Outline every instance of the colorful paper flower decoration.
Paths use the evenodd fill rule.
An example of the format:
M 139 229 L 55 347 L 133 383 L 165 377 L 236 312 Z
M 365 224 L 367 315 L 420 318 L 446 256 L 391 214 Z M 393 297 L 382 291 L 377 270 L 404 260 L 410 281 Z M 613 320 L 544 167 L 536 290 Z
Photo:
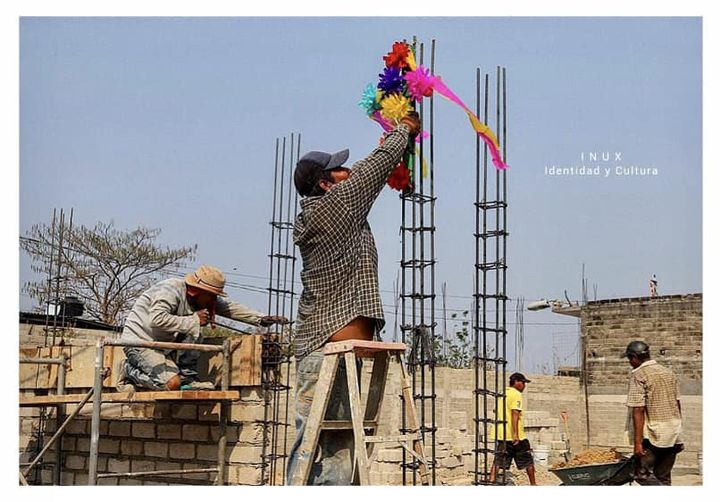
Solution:
M 412 110 L 412 106 L 410 100 L 406 97 L 400 94 L 395 93 L 388 96 L 380 102 L 382 116 L 391 121 L 398 122 Z
M 407 89 L 408 93 L 413 100 L 420 101 L 425 97 L 430 97 L 433 92 L 433 88 L 435 77 L 430 74 L 428 69 L 420 65 L 416 70 L 406 73 L 405 78 L 407 85 Z
M 404 42 L 395 42 L 390 53 L 384 56 L 385 68 L 376 87 L 371 84 L 367 86 L 359 103 L 369 117 L 379 123 L 386 132 L 392 130 L 402 118 L 414 109 L 414 102 L 419 101 L 436 93 L 459 106 L 466 114 L 473 128 L 486 145 L 493 163 L 499 170 L 507 168 L 500 152 L 499 143 L 493 131 L 478 118 L 449 88 L 439 76 L 431 75 L 429 70 L 421 65 L 417 66 L 411 46 Z M 412 147 L 409 146 L 404 157 L 403 170 L 399 165 L 388 180 L 388 184 L 399 190 L 412 190 L 411 183 L 413 173 L 412 158 Z M 424 132 L 420 137 L 427 137 Z
M 396 67 L 389 67 L 384 69 L 383 73 L 379 74 L 380 80 L 377 87 L 386 95 L 394 93 L 399 93 L 403 91 L 404 81 L 402 73 L 400 69 Z
M 358 102 L 359 106 L 366 110 L 367 115 L 372 115 L 376 111 L 380 109 L 381 107 L 379 102 L 382 96 L 382 92 L 377 89 L 373 84 L 368 84 L 364 91 L 360 101 Z
M 411 52 L 409 47 L 406 43 L 400 42 L 395 42 L 392 47 L 392 51 L 385 56 L 383 56 L 383 60 L 385 61 L 386 67 L 395 67 L 401 69 L 407 68 L 409 65 L 407 60 L 409 52 Z
M 404 162 L 400 162 L 390 175 L 386 183 L 392 188 L 400 191 L 412 188 L 411 181 L 411 173 Z

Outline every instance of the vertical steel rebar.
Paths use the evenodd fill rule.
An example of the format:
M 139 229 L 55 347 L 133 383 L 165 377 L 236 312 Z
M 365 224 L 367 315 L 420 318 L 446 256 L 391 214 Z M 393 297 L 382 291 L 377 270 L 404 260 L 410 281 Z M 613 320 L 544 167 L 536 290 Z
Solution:
M 92 416 L 90 443 L 89 462 L 88 485 L 97 485 L 97 471 L 99 443 L 101 413 L 102 395 L 102 382 L 104 374 L 103 365 L 104 343 L 104 339 L 99 339 L 96 344 L 95 367 L 95 373 Z

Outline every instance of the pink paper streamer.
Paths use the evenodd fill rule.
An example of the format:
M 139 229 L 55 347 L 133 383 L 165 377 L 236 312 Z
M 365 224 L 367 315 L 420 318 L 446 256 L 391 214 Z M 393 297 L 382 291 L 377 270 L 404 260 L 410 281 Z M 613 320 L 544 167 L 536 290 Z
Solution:
M 475 114 L 465 105 L 463 101 L 450 90 L 439 78 L 434 78 L 434 90 L 447 99 L 457 104 L 465 111 L 472 123 L 474 118 L 477 123 L 482 124 Z M 496 168 L 500 170 L 506 169 L 508 166 L 502 159 L 496 140 L 492 137 L 482 131 L 478 130 L 473 123 L 473 127 L 484 142 L 485 142 L 489 149 L 492 161 Z

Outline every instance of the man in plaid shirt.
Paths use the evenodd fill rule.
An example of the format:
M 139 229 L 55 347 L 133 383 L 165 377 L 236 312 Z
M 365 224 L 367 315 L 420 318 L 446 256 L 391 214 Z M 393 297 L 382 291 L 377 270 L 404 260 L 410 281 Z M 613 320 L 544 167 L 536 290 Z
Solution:
M 641 341 L 634 341 L 629 343 L 622 357 L 627 357 L 633 369 L 629 385 L 627 404 L 631 412 L 633 432 L 634 455 L 637 461 L 635 480 L 642 485 L 671 485 L 671 473 L 677 453 L 684 449 L 680 436 L 682 427 L 681 411 L 677 378 L 670 369 L 666 368 L 650 358 L 649 346 Z
M 294 175 L 295 186 L 301 196 L 301 213 L 297 216 L 294 226 L 294 242 L 299 248 L 303 262 L 301 276 L 303 291 L 299 301 L 294 343 L 297 366 L 296 415 L 296 438 L 288 460 L 288 481 L 292 478 L 323 357 L 323 348 L 326 343 L 351 339 L 372 340 L 385 324 L 378 285 L 377 252 L 367 216 L 390 174 L 399 162 L 404 151 L 420 130 L 419 116 L 413 112 L 384 137 L 384 142 L 366 158 L 354 164 L 352 171 L 344 166 L 350 151 L 345 150 L 332 154 L 314 151 L 307 153 L 297 163 Z M 354 443 L 352 430 L 323 431 L 319 440 L 320 456 L 313 465 L 308 484 L 347 485 L 352 483 L 352 455 Z M 350 420 L 350 414 L 344 362 L 341 362 L 331 394 L 326 417 L 334 419 Z

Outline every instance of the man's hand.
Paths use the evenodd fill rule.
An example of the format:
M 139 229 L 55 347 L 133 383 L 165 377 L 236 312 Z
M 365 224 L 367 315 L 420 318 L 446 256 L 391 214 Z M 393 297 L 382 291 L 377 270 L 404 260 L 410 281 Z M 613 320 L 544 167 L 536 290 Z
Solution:
M 637 444 L 637 442 L 634 446 L 634 453 L 635 457 L 639 459 L 645 456 L 645 451 L 642 445 L 643 444 Z
M 289 322 L 288 319 L 282 316 L 265 316 L 259 319 L 259 323 L 261 326 L 266 327 L 270 326 L 274 324 L 286 324 Z
M 421 130 L 421 123 L 419 115 L 416 111 L 411 112 L 399 122 L 408 126 L 409 128 L 409 134 L 412 139 L 419 134 Z
M 200 323 L 200 326 L 204 326 L 208 324 L 211 320 L 212 318 L 208 309 L 201 309 L 203 310 L 196 311 L 195 314 L 199 319 Z
M 513 447 L 514 446 L 520 443 L 519 437 L 513 437 L 512 440 Z

